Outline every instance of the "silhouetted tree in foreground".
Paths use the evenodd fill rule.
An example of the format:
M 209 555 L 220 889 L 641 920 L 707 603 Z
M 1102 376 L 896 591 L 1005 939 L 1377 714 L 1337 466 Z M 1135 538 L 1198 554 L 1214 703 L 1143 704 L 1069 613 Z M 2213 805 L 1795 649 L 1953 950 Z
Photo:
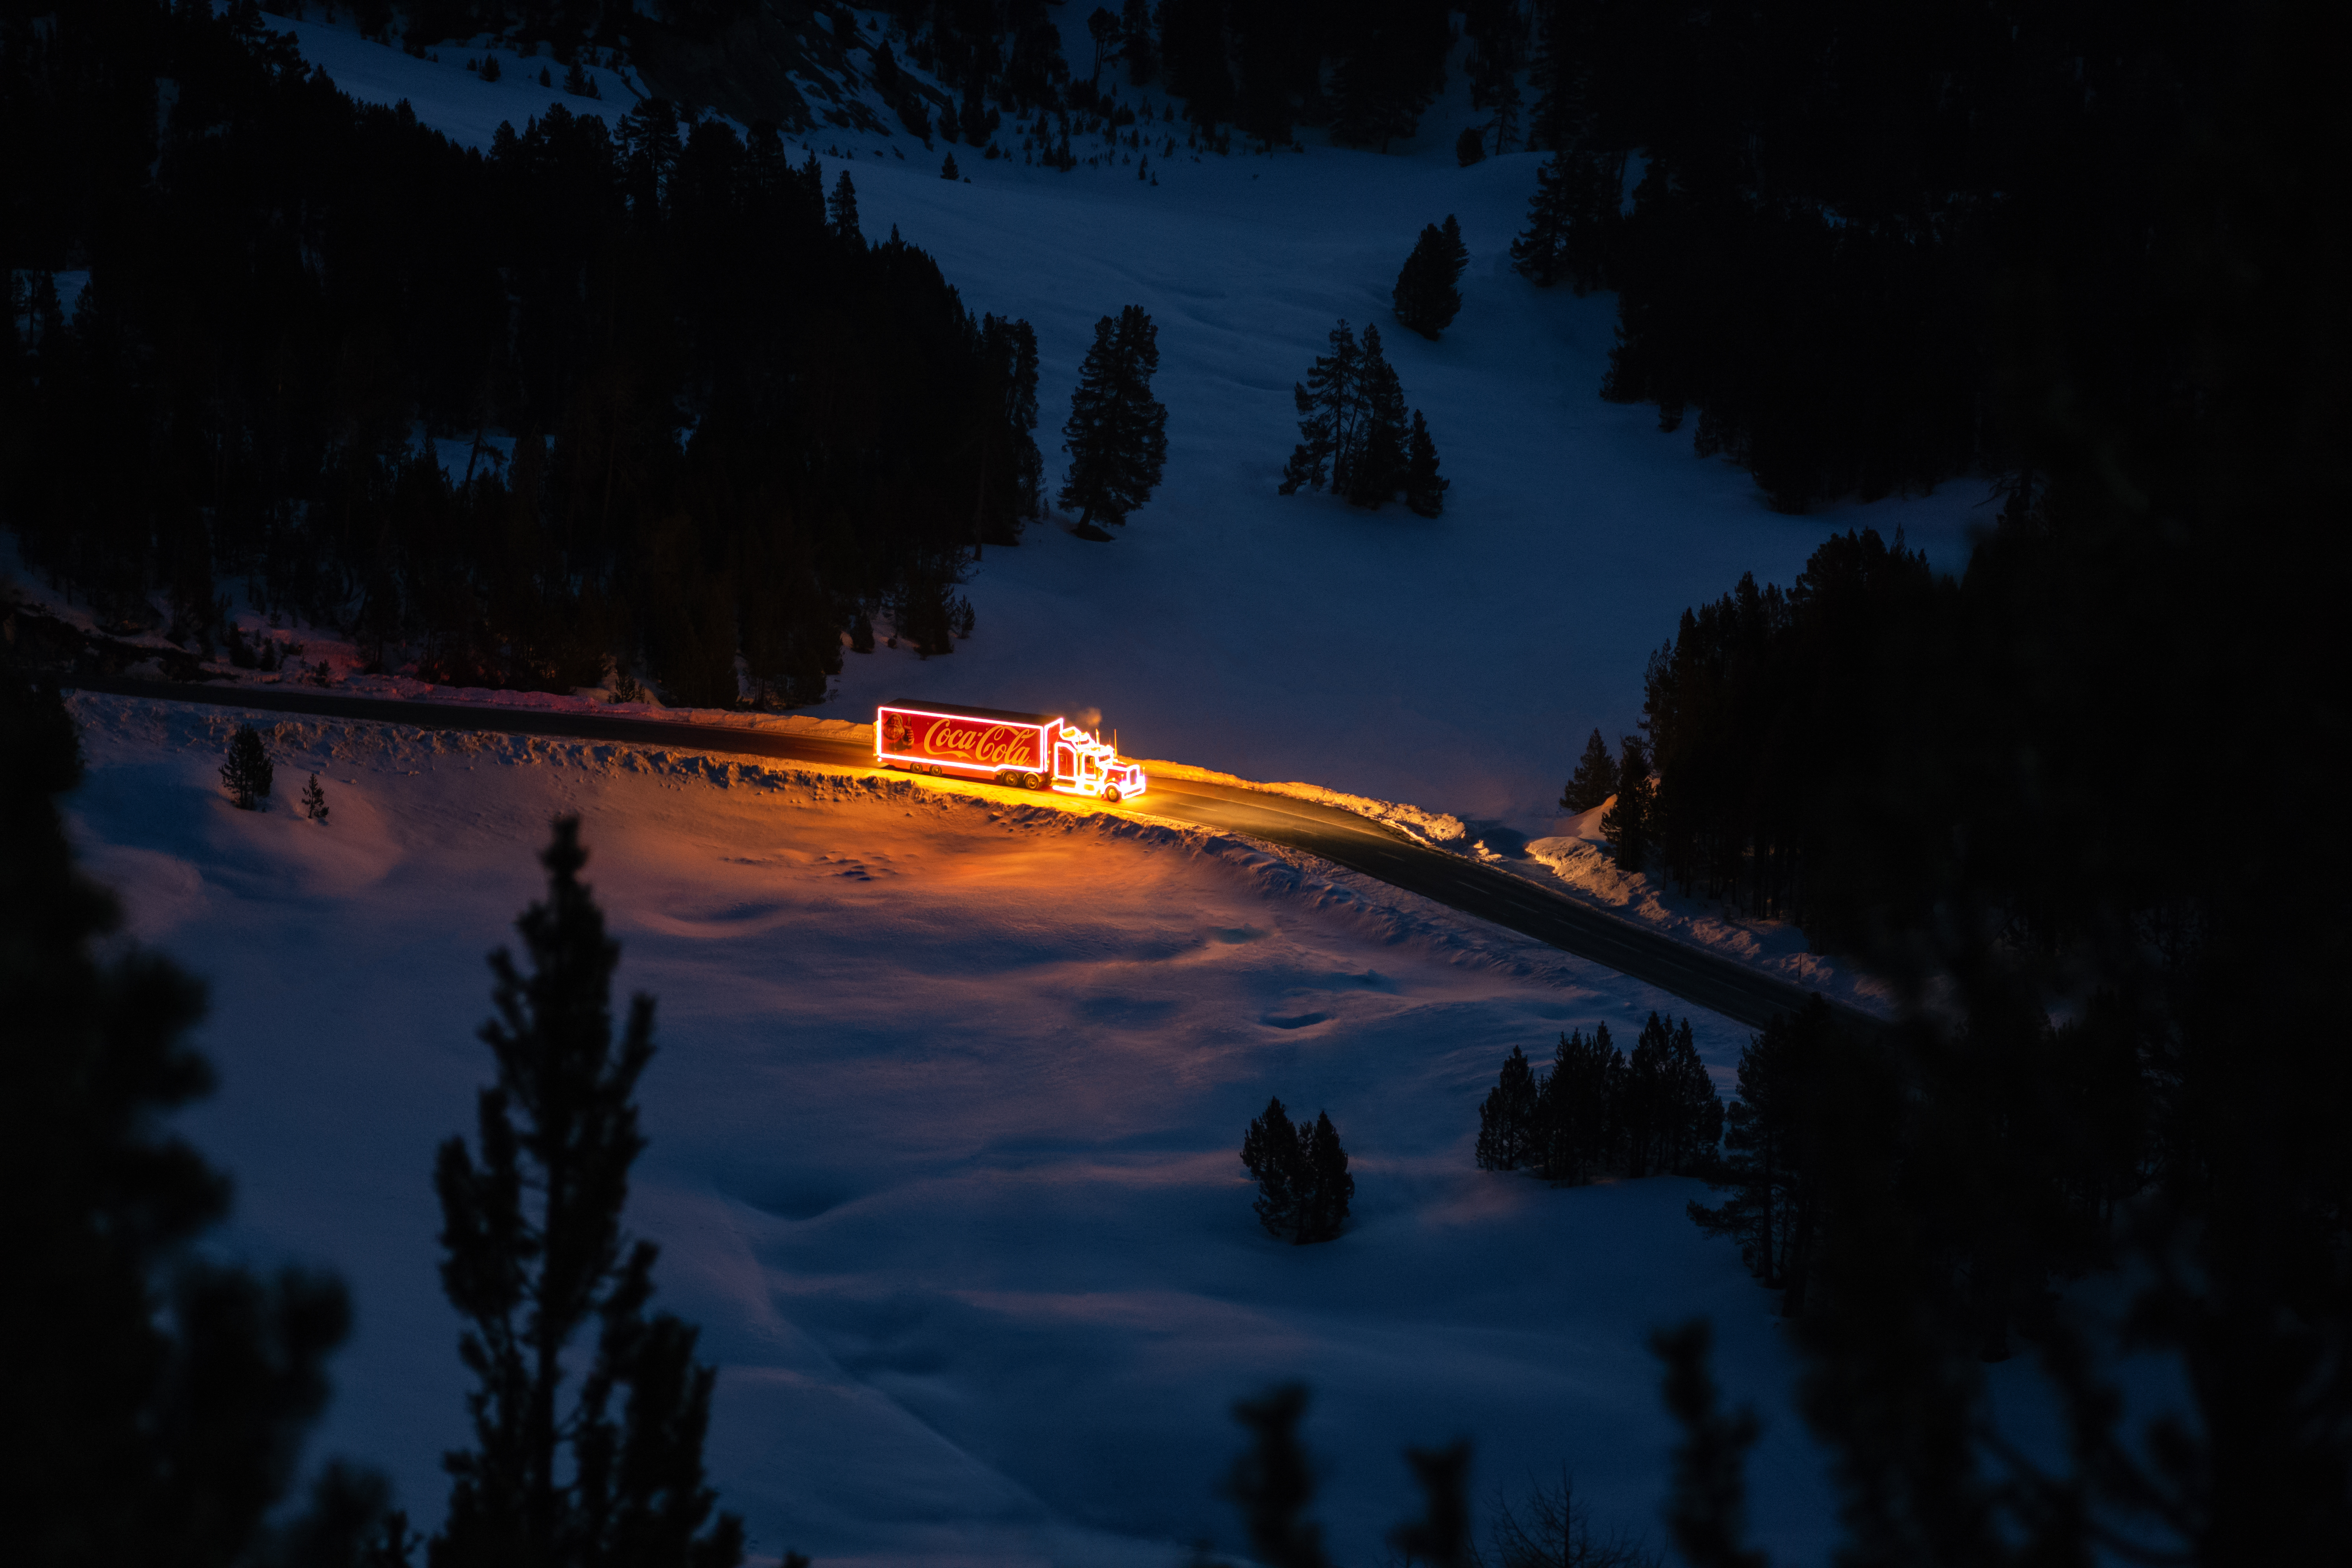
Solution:
M 1405 1447 L 1402 1456 L 1423 1500 L 1421 1512 L 1386 1533 L 1393 1568 L 1657 1568 L 1657 1556 L 1619 1533 L 1595 1533 L 1565 1474 L 1557 1491 L 1538 1486 L 1520 1510 L 1498 1499 L 1496 1525 L 1488 1532 L 1491 1555 L 1476 1546 L 1471 1497 L 1469 1441 L 1460 1440 L 1441 1447 Z M 1317 1469 L 1298 1434 L 1312 1397 L 1307 1385 L 1293 1382 L 1234 1405 L 1234 1416 L 1250 1435 L 1250 1446 L 1233 1465 L 1222 1490 L 1240 1513 L 1251 1561 L 1264 1568 L 1332 1568 L 1320 1524 L 1312 1518 Z M 1226 1568 L 1204 1552 L 1194 1557 L 1195 1568 Z
M 1320 1525 L 1309 1516 L 1317 1484 L 1315 1468 L 1297 1433 L 1312 1396 L 1305 1384 L 1281 1384 L 1234 1406 L 1234 1418 L 1252 1435 L 1251 1447 L 1234 1462 L 1223 1489 L 1242 1517 L 1251 1561 L 1265 1568 L 1330 1568 Z M 1468 1568 L 1474 1562 L 1468 1487 L 1470 1444 L 1459 1442 L 1443 1448 L 1404 1450 L 1404 1458 L 1424 1499 L 1422 1517 L 1403 1522 L 1390 1533 L 1389 1542 L 1404 1563 L 1428 1563 L 1433 1568 Z M 1208 1568 L 1218 1566 L 1205 1555 L 1198 1560 Z
M 197 1243 L 228 1211 L 228 1184 L 163 1119 L 211 1091 L 212 1069 L 186 1041 L 205 1009 L 203 985 L 161 958 L 120 942 L 115 900 L 78 876 L 53 797 L 79 782 L 79 738 L 54 689 L 35 689 L 0 663 L 0 1187 L 7 1193 L 8 1289 L 0 1294 L 0 1330 L 11 1350 L 5 1382 L 8 1419 L 20 1436 L 0 1475 L 9 1562 L 28 1564 L 274 1562 L 308 1568 L 360 1563 L 384 1530 L 381 1479 L 333 1464 L 315 1480 L 309 1507 L 272 1528 L 294 1485 L 304 1435 L 330 1397 L 324 1361 L 347 1332 L 351 1314 L 342 1287 L 331 1277 L 291 1268 L 268 1278 L 200 1254 Z
M 459 1353 L 478 1382 L 467 1401 L 477 1446 L 445 1457 L 454 1481 L 446 1523 L 432 1547 L 435 1566 L 625 1563 L 730 1568 L 743 1557 L 742 1524 L 733 1514 L 712 1515 L 717 1494 L 705 1482 L 701 1457 L 715 1372 L 693 1361 L 698 1331 L 668 1313 L 647 1313 L 656 1247 L 627 1237 L 621 1226 L 630 1166 L 643 1147 L 633 1089 L 654 1054 L 652 998 L 635 995 L 616 1041 L 609 998 L 619 951 L 579 873 L 585 860 L 575 818 L 563 818 L 541 858 L 549 872 L 549 893 L 519 919 L 528 973 L 503 948 L 491 956 L 496 1016 L 480 1030 L 497 1059 L 497 1082 L 478 1096 L 478 1158 L 457 1138 L 441 1146 L 435 1176 L 444 1217 L 443 1287 L 467 1322 Z M 564 1358 L 593 1326 L 585 1371 L 575 1378 Z
M 1663 1568 L 1663 1558 L 1637 1539 L 1614 1531 L 1596 1531 L 1587 1509 L 1578 1500 L 1572 1478 L 1563 1470 L 1556 1487 L 1537 1483 L 1518 1504 L 1498 1495 L 1487 1535 L 1492 1555 L 1481 1552 L 1475 1559 L 1480 1568 Z

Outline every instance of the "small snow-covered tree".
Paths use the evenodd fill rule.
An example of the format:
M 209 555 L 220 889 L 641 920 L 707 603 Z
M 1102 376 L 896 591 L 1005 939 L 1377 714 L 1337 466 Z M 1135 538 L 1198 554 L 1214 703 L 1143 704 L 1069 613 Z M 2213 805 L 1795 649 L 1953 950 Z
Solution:
M 1571 778 L 1565 788 L 1559 805 L 1566 811 L 1581 814 L 1603 805 L 1617 791 L 1618 767 L 1598 729 L 1593 729 Z
M 1439 516 L 1443 510 L 1444 493 L 1451 482 L 1440 476 L 1438 454 L 1422 413 L 1415 409 L 1406 445 L 1406 460 L 1402 482 L 1403 495 L 1407 507 L 1416 514 L 1425 518 Z
M 1273 1098 L 1262 1116 L 1252 1120 L 1240 1155 L 1260 1189 L 1253 1206 L 1268 1233 L 1301 1245 L 1335 1238 L 1343 1227 L 1353 1196 L 1354 1184 L 1339 1136 L 1327 1113 L 1319 1113 L 1311 1128 L 1293 1123 L 1278 1098 Z
M 1277 1238 L 1297 1230 L 1300 1189 L 1305 1183 L 1304 1161 L 1297 1131 L 1277 1096 L 1270 1099 L 1266 1110 L 1249 1123 L 1239 1156 L 1259 1188 L 1253 1206 L 1263 1226 Z
M 259 733 L 248 725 L 240 725 L 231 740 L 220 776 L 239 809 L 257 810 L 272 791 L 275 768 Z
M 1612 851 L 1616 866 L 1632 873 L 1642 870 L 1647 858 L 1651 834 L 1653 780 L 1647 755 L 1638 736 L 1625 736 L 1618 766 L 1616 799 L 1600 822 L 1601 834 Z
M 1341 1233 L 1352 1202 L 1355 1183 L 1348 1169 L 1349 1160 L 1328 1113 L 1319 1111 L 1314 1128 L 1301 1139 L 1309 1185 L 1301 1198 L 1297 1244 L 1335 1239 Z
M 1426 225 L 1401 270 L 1392 291 L 1392 305 L 1399 321 L 1410 329 L 1434 342 L 1463 306 L 1457 284 L 1468 258 L 1455 217 L 1448 214 L 1443 228 L 1436 225 Z

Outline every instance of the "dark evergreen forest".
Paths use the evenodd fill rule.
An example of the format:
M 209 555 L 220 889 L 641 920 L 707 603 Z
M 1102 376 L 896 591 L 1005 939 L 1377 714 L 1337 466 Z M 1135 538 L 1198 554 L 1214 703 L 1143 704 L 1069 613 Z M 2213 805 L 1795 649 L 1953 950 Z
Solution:
M 1748 581 L 1688 614 L 1649 665 L 1644 725 L 1656 777 L 1636 816 L 1657 873 L 1755 913 L 1783 917 L 1903 988 L 1906 1022 L 1861 1038 L 1821 1006 L 1775 1024 L 1741 1059 L 1724 1203 L 1693 1217 L 1738 1240 L 1795 1321 L 1805 1416 L 1835 1454 L 1849 1563 L 2342 1562 L 2352 1540 L 2352 1154 L 2334 1110 L 2352 1090 L 2341 1034 L 2347 952 L 2340 618 L 2347 492 L 2346 129 L 2325 74 L 2320 7 L 2284 3 L 2215 10 L 1971 12 L 1922 38 L 2034 68 L 1949 81 L 1958 97 L 2006 82 L 1948 121 L 1951 189 L 2000 192 L 1945 238 L 1925 226 L 1897 253 L 1921 262 L 1917 300 L 1966 301 L 1973 358 L 1909 362 L 1979 399 L 2009 478 L 1964 570 L 1954 576 L 1866 529 L 1832 535 L 1785 590 Z M 1856 213 L 1937 145 L 1850 94 L 1910 80 L 1896 60 L 1767 107 L 1759 149 L 1783 126 L 1790 168 L 1846 167 Z M 1675 1529 L 1693 1563 L 1749 1562 L 1738 1531 L 1738 1454 L 1754 1435 L 1705 1387 L 1701 1334 L 1662 1340 L 1686 1431 Z M 1980 1363 L 2032 1351 L 2067 1422 L 2067 1454 L 2027 1458 L 1994 1432 Z M 1826 58 L 1875 36 L 1859 11 L 1835 45 L 1804 29 L 1748 37 L 1746 58 Z M 2170 1359 L 2183 1403 L 2166 1416 L 2122 1394 L 2126 1353 Z M 1639 364 L 1674 310 L 1627 275 L 1622 368 Z M 1834 443 L 1855 426 L 1812 411 L 1803 438 Z M 1713 110 L 1695 94 L 1660 123 L 1704 127 Z M 1834 244 L 1895 244 L 1844 226 Z
M 2167 204 L 2155 180 L 2189 150 L 2193 105 L 2209 100 L 2244 26 L 2240 8 L 1937 1 L 1893 6 L 1841 0 L 1651 6 L 1635 0 L 1536 0 L 1529 144 L 1552 151 L 1521 247 L 1521 268 L 1540 282 L 1618 291 L 1619 339 L 1602 395 L 1658 405 L 1664 430 L 1692 421 L 1696 450 L 1748 466 L 1773 506 L 1796 512 L 1839 496 L 1912 492 L 1979 468 L 2014 473 L 2026 462 L 2026 439 L 2000 385 L 2000 304 L 2031 288 L 2094 330 L 2114 331 L 2148 309 L 2158 282 L 2147 220 Z M 2119 335 L 2109 345 L 2126 361 L 2146 349 Z
M 884 602 L 926 652 L 950 652 L 950 591 L 974 549 L 1014 542 L 1037 504 L 1034 344 L 1025 323 L 973 317 L 922 250 L 860 237 L 845 182 L 826 199 L 814 159 L 795 167 L 774 130 L 687 121 L 660 100 L 638 105 L 617 137 L 556 105 L 483 154 L 457 148 L 402 109 L 359 108 L 242 16 L 122 0 L 0 29 L 0 137 L 12 150 L 0 231 L 13 293 L 0 351 L 0 514 L 29 560 L 110 615 L 138 616 L 151 591 L 168 588 L 182 637 L 217 637 L 223 578 L 249 578 L 269 607 L 354 627 L 369 644 L 422 643 L 427 677 L 464 684 L 566 689 L 640 663 L 675 701 L 733 705 L 739 650 L 759 700 L 813 700 L 839 666 L 841 632 Z M 471 441 L 475 456 L 453 484 L 419 437 Z M 87 268 L 90 281 L 68 321 L 47 274 Z M 518 437 L 509 464 L 485 437 L 499 428 Z

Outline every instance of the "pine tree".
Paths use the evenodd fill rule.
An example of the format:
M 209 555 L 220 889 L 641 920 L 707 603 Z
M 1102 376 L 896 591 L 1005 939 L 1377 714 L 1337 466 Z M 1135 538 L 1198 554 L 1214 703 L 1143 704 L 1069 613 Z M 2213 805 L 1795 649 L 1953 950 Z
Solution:
M 1227 55 L 1223 0 L 1160 0 L 1158 11 L 1161 63 L 1170 94 L 1185 101 L 1187 117 L 1202 126 L 1213 126 L 1230 116 L 1234 97 L 1234 83 Z
M 1401 270 L 1392 292 L 1392 305 L 1399 321 L 1433 342 L 1460 311 L 1462 301 L 1456 282 L 1466 261 L 1455 219 L 1449 214 L 1444 231 L 1435 225 L 1426 225 Z
M 845 168 L 839 175 L 828 203 L 828 216 L 835 233 L 841 240 L 863 243 L 854 184 L 848 171 Z
M 1079 510 L 1082 527 L 1099 516 L 1106 521 L 1123 523 L 1129 513 L 1146 503 L 1164 470 L 1166 408 L 1150 395 L 1150 379 L 1157 368 L 1156 329 L 1140 305 L 1129 305 L 1117 319 L 1106 316 L 1097 322 L 1095 341 L 1083 363 L 1064 433 L 1071 465 L 1058 498 L 1061 506 Z
M 1301 1203 L 1297 1244 L 1333 1240 L 1342 1232 L 1354 1194 L 1354 1179 L 1348 1172 L 1349 1160 L 1328 1113 L 1319 1111 L 1312 1131 L 1300 1139 L 1307 1181 Z
M 1407 444 L 1406 466 L 1402 482 L 1405 503 L 1417 515 L 1431 519 L 1442 514 L 1444 492 L 1451 483 L 1440 475 L 1438 454 L 1421 411 L 1414 410 Z
M 1536 1115 L 1538 1151 L 1546 1177 L 1555 1184 L 1582 1184 L 1614 1163 L 1620 1126 L 1618 1099 L 1626 1069 L 1622 1054 L 1613 1046 L 1605 1022 L 1589 1038 L 1580 1030 L 1561 1035 L 1551 1070 L 1542 1082 Z
M 1360 378 L 1362 410 L 1357 424 L 1357 451 L 1347 479 L 1345 493 L 1350 504 L 1374 510 L 1395 497 L 1404 479 L 1408 458 L 1406 444 L 1409 430 L 1404 397 L 1398 378 L 1382 355 L 1378 328 L 1368 325 L 1363 337 Z
M 1605 842 L 1610 846 L 1616 867 L 1630 873 L 1643 870 L 1649 855 L 1653 811 L 1653 781 L 1646 754 L 1638 737 L 1628 735 L 1623 739 L 1615 800 L 1599 824 Z
M 1619 1111 L 1626 1133 L 1627 1175 L 1637 1178 L 1649 1174 L 1667 1163 L 1664 1152 L 1674 1141 L 1671 1124 L 1675 1108 L 1672 1102 L 1673 1034 L 1671 1026 L 1654 1010 L 1641 1031 L 1628 1062 Z
M 982 79 L 976 73 L 967 85 L 961 113 L 961 126 L 966 142 L 976 147 L 983 146 L 1001 122 L 1001 112 L 988 108 L 984 98 Z
M 1320 1113 L 1311 1128 L 1293 1124 L 1278 1098 L 1273 1098 L 1265 1112 L 1248 1125 L 1240 1156 L 1260 1189 L 1253 1206 L 1267 1233 L 1299 1245 L 1335 1238 L 1342 1229 L 1352 1198 L 1355 1183 L 1348 1172 L 1348 1159 L 1328 1115 Z
M 1526 33 L 1515 5 L 1490 4 L 1471 6 L 1469 29 L 1477 39 L 1475 50 L 1467 64 L 1473 108 L 1494 110 L 1488 128 L 1494 132 L 1496 154 L 1507 152 L 1518 133 L 1522 98 L 1517 77 L 1526 61 Z M 1484 135 L 1475 129 L 1465 132 L 1465 137 Z
M 1304 484 L 1321 490 L 1328 480 L 1335 490 L 1344 490 L 1353 466 L 1360 413 L 1362 355 L 1349 325 L 1342 319 L 1329 335 L 1332 353 L 1316 357 L 1305 384 L 1295 384 L 1294 397 L 1300 418 L 1300 439 L 1286 465 L 1277 492 L 1288 496 Z
M 1335 76 L 1336 112 L 1331 133 L 1343 143 L 1388 150 L 1392 138 L 1413 134 L 1420 114 L 1443 85 L 1445 57 L 1453 42 L 1447 5 L 1437 0 L 1372 0 L 1353 9 L 1344 48 Z
M 953 180 L 956 176 L 955 154 L 951 153 L 947 155 L 947 161 L 940 165 L 940 178 L 943 180 Z
M 1575 216 L 1570 153 L 1557 152 L 1538 167 L 1536 189 L 1530 200 L 1527 227 L 1510 244 L 1513 268 L 1539 287 L 1550 288 L 1566 275 L 1570 252 L 1570 232 Z
M 480 1030 L 497 1060 L 498 1082 L 478 1096 L 479 1163 L 457 1137 L 441 1145 L 434 1177 L 444 1216 L 443 1287 L 467 1325 L 459 1352 L 478 1384 L 467 1399 L 477 1447 L 445 1458 L 454 1481 L 446 1523 L 431 1550 L 436 1568 L 530 1563 L 637 1561 L 733 1568 L 743 1553 L 740 1521 L 713 1512 L 701 1459 L 715 1372 L 692 1361 L 698 1331 L 667 1313 L 646 1314 L 656 1247 L 627 1237 L 620 1226 L 630 1166 L 643 1148 L 633 1089 L 654 1053 L 652 998 L 635 995 L 616 1045 L 609 989 L 620 952 L 578 873 L 584 863 L 576 818 L 562 818 L 545 854 L 550 892 L 518 921 L 530 968 L 527 974 L 503 948 L 491 956 L 497 1016 Z M 594 1322 L 593 1359 L 567 1397 L 565 1355 Z
M 1235 1419 L 1254 1435 L 1253 1447 L 1235 1462 L 1223 1490 L 1242 1514 L 1253 1561 L 1268 1568 L 1328 1568 L 1319 1526 L 1306 1517 L 1315 1490 L 1314 1470 L 1296 1432 L 1310 1398 L 1305 1384 L 1290 1384 L 1277 1386 L 1257 1399 L 1239 1402 L 1233 1407 Z
M 259 733 L 248 725 L 240 725 L 231 739 L 225 763 L 218 772 L 225 786 L 229 790 L 238 809 L 257 810 L 273 790 L 274 766 Z
M 1443 1448 L 1405 1448 L 1403 1456 L 1424 1498 L 1423 1517 L 1396 1526 L 1388 1535 L 1388 1543 L 1405 1565 L 1426 1564 L 1430 1568 L 1480 1568 L 1481 1561 L 1475 1549 L 1467 1481 L 1472 1452 L 1471 1441 L 1464 1437 Z
M 666 98 L 654 97 L 643 100 L 620 120 L 618 139 L 633 202 L 642 217 L 655 217 L 671 188 L 684 150 L 677 107 Z
M 1671 1110 L 1668 1124 L 1672 1140 L 1664 1156 L 1666 1169 L 1678 1175 L 1704 1175 L 1713 1171 L 1725 1124 L 1725 1110 L 1710 1076 L 1696 1051 L 1691 1022 L 1686 1016 L 1675 1031 L 1666 1094 Z
M 1528 146 L 1559 152 L 1569 148 L 1577 139 L 1579 127 L 1588 120 L 1583 79 L 1571 33 L 1579 12 L 1564 0 L 1535 0 L 1536 42 L 1529 79 L 1536 96 L 1530 121 Z
M 1296 1236 L 1299 1228 L 1301 1199 L 1308 1182 L 1299 1135 L 1278 1098 L 1271 1098 L 1265 1111 L 1249 1124 L 1239 1156 L 1259 1187 L 1253 1206 L 1263 1226 L 1274 1237 Z
M 1139 87 L 1147 86 L 1159 73 L 1159 60 L 1150 0 L 1123 0 L 1121 24 L 1124 39 L 1123 52 L 1128 65 L 1130 84 Z
M 1738 1095 L 1727 1113 L 1724 1142 L 1727 1152 L 1709 1184 L 1734 1195 L 1713 1208 L 1693 1202 L 1686 1207 L 1691 1219 L 1708 1236 L 1728 1236 L 1740 1246 L 1743 1259 L 1767 1288 L 1787 1289 L 1782 1310 L 1791 1317 L 1802 1312 L 1812 1242 L 1820 1223 L 1818 1181 L 1821 1108 L 1836 1039 L 1836 1022 L 1826 1003 L 1816 994 L 1799 1013 L 1780 1015 L 1743 1050 L 1738 1066 Z
M 317 774 L 313 772 L 300 798 L 305 818 L 324 825 L 328 822 L 330 812 L 323 789 Z
M 1535 1153 L 1535 1118 L 1538 1095 L 1538 1083 L 1522 1049 L 1515 1045 L 1503 1066 L 1498 1081 L 1482 1104 L 1475 1162 L 1483 1170 L 1515 1170 Z
M 1574 773 L 1564 790 L 1559 804 L 1563 810 L 1579 815 L 1605 804 L 1617 791 L 1618 771 L 1598 728 L 1592 731 Z
M 1086 20 L 1087 30 L 1094 46 L 1088 79 L 1089 84 L 1097 81 L 1106 60 L 1116 58 L 1123 29 L 1120 17 L 1104 7 L 1097 5 Z

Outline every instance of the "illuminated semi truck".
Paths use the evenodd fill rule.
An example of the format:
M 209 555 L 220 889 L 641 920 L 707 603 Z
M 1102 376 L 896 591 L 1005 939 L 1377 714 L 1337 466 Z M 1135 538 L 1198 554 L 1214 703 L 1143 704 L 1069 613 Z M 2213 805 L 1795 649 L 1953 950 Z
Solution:
M 875 722 L 877 763 L 880 766 L 1098 798 L 1111 805 L 1144 795 L 1146 775 L 1138 764 L 1120 762 L 1113 747 L 1061 716 L 943 704 L 887 703 L 877 707 Z

